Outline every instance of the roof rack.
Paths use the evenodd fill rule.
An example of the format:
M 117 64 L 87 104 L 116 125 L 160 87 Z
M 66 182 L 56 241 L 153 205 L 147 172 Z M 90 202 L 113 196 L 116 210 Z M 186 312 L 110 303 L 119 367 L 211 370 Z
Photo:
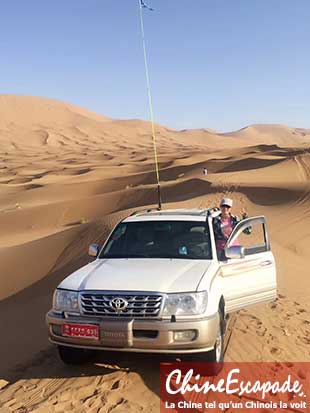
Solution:
M 220 208 L 216 207 L 212 207 L 214 208 L 209 208 L 208 211 L 208 216 L 209 216 L 216 212 L 220 211 Z
M 220 208 L 216 207 L 208 209 L 207 220 L 209 217 L 214 218 L 220 215 L 221 211 Z
M 148 208 L 150 209 L 145 209 L 137 210 L 130 214 L 129 216 L 133 216 L 139 213 L 149 213 L 153 211 L 160 211 L 160 209 L 158 208 Z
M 195 215 L 206 216 L 206 218 L 210 217 L 214 217 L 218 215 L 220 212 L 220 208 L 216 207 L 212 207 L 214 208 L 207 208 L 200 210 L 200 211 L 196 209 L 196 211 Z M 175 214 L 177 210 L 171 211 L 169 210 L 163 211 L 158 208 L 148 208 L 150 209 L 145 209 L 137 210 L 131 213 L 129 216 L 134 216 L 138 214 L 142 214 L 154 212 L 163 213 L 168 215 Z M 186 211 L 185 214 L 188 215 L 190 211 Z
M 203 209 L 200 214 L 200 215 L 204 215 L 209 213 L 209 209 Z

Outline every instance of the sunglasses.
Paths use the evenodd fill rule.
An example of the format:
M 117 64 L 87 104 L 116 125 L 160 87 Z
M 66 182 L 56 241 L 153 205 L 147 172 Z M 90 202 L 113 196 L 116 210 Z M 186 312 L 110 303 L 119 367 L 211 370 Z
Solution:
M 226 205 L 221 205 L 222 208 L 232 208 L 230 206 Z

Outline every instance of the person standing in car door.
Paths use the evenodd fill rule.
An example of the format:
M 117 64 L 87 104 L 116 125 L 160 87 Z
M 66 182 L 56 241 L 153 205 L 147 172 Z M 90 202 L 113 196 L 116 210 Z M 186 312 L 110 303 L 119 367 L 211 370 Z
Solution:
M 221 214 L 213 220 L 213 225 L 215 238 L 218 257 L 220 259 L 225 259 L 224 248 L 225 250 L 226 243 L 230 235 L 237 224 L 243 219 L 247 218 L 249 216 L 244 209 L 241 212 L 241 219 L 237 216 L 231 214 L 231 210 L 233 203 L 232 199 L 228 198 L 223 198 L 220 203 Z M 251 227 L 249 227 L 244 230 L 244 233 L 249 234 L 252 232 Z M 237 241 L 234 245 L 238 245 Z

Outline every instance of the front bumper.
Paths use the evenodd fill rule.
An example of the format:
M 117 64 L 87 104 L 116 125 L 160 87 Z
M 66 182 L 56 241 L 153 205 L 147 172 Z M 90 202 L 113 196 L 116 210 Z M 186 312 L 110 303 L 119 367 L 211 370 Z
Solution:
M 50 311 L 45 318 L 48 326 L 50 341 L 55 344 L 88 349 L 118 351 L 122 351 L 152 353 L 197 353 L 212 350 L 215 344 L 219 321 L 218 313 L 211 317 L 196 320 L 180 321 L 173 322 L 164 320 L 140 320 L 134 319 L 130 320 L 118 319 L 108 320 L 101 318 L 94 318 L 83 316 L 73 316 L 65 317 Z M 92 324 L 99 325 L 99 340 L 62 336 L 62 323 Z M 193 338 L 187 341 L 177 341 L 175 337 L 175 332 L 188 331 L 195 332 Z

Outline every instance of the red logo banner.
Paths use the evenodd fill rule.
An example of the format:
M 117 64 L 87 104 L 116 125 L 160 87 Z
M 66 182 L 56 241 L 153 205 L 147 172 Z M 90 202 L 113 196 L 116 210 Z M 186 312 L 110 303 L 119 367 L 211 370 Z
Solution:
M 293 363 L 274 363 L 270 362 L 250 363 L 224 363 L 220 364 L 212 363 L 182 362 L 178 363 L 160 363 L 161 413 L 172 413 L 243 412 L 310 412 L 310 363 L 297 362 Z

